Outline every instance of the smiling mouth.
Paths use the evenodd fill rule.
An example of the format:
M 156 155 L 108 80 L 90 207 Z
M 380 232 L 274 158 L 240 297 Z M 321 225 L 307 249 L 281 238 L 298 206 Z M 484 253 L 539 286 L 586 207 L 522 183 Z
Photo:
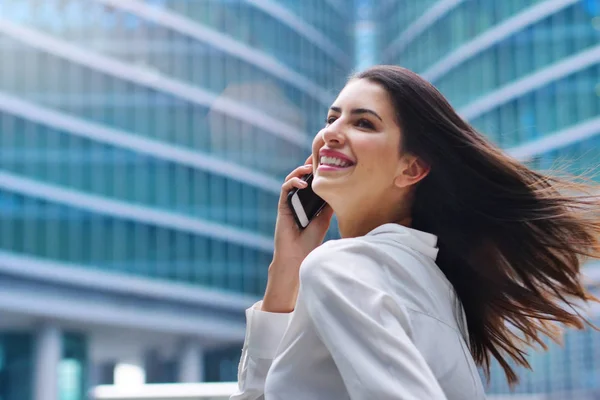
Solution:
M 353 162 L 343 159 L 335 157 L 327 156 L 321 156 L 319 160 L 319 165 L 332 167 L 343 168 L 353 166 L 354 164 Z

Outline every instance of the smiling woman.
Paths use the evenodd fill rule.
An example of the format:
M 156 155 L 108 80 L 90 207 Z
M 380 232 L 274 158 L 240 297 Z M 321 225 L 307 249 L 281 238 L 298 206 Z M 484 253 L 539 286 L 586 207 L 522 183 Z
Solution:
M 597 188 L 537 173 L 503 153 L 461 118 L 436 88 L 414 73 L 399 67 L 378 65 L 351 79 L 330 108 L 326 123 L 313 141 L 311 163 L 293 171 L 282 186 L 275 236 L 275 250 L 263 301 L 247 310 L 247 334 L 239 371 L 239 390 L 231 399 L 429 399 L 474 400 L 486 398 L 476 366 L 488 371 L 492 356 L 502 365 L 511 384 L 518 380 L 510 363 L 527 366 L 525 345 L 539 344 L 544 348 L 543 336 L 559 338 L 558 324 L 582 329 L 586 321 L 576 309 L 581 302 L 598 301 L 584 290 L 579 267 L 587 257 L 600 257 L 599 202 Z M 329 204 L 302 232 L 297 228 L 284 200 L 290 189 L 303 187 L 301 177 L 313 169 L 313 190 Z M 335 211 L 342 239 L 320 245 Z
M 385 89 L 365 79 L 356 79 L 349 82 L 329 110 L 325 126 L 313 140 L 313 163 L 317 165 L 313 187 L 314 191 L 328 202 L 333 208 L 338 218 L 340 230 L 343 237 L 363 236 L 373 229 L 389 221 L 399 222 L 409 212 L 400 205 L 409 203 L 401 200 L 410 188 L 427 174 L 429 168 L 418 159 L 402 152 L 399 128 L 396 121 L 394 108 Z M 333 156 L 350 161 L 346 168 L 332 168 L 315 161 L 324 156 Z M 358 208 L 365 212 L 357 213 Z

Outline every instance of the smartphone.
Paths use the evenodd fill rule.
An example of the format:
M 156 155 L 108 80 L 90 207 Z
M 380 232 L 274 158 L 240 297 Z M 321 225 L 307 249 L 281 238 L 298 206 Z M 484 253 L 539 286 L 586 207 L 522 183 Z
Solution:
M 289 192 L 287 199 L 288 205 L 292 209 L 295 220 L 300 229 L 306 228 L 312 219 L 322 210 L 326 203 L 322 198 L 315 194 L 312 188 L 313 175 L 312 173 L 301 178 L 308 183 L 307 187 L 301 189 L 295 188 Z

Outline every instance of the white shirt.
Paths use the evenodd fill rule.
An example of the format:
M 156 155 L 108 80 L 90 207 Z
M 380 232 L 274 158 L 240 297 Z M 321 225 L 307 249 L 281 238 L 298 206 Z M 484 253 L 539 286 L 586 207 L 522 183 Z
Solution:
M 436 236 L 395 224 L 384 224 L 363 237 L 329 241 L 310 253 L 300 267 L 300 287 L 295 310 L 289 314 L 279 314 L 260 311 L 260 304 L 247 310 L 247 331 L 238 374 L 239 391 L 231 396 L 231 400 L 384 400 L 391 399 L 414 400 L 477 400 L 485 398 L 480 378 L 469 351 L 466 324 L 463 310 L 450 283 L 435 263 L 438 250 Z

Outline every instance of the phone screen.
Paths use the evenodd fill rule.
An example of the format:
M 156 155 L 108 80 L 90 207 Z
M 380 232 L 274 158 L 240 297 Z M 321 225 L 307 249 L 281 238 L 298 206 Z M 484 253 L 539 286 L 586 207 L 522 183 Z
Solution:
M 300 228 L 305 228 L 308 224 L 326 204 L 324 200 L 314 193 L 312 189 L 313 174 L 309 174 L 303 178 L 308 184 L 306 188 L 300 189 L 295 189 L 290 192 L 288 196 L 288 202 L 294 213 L 296 221 Z

